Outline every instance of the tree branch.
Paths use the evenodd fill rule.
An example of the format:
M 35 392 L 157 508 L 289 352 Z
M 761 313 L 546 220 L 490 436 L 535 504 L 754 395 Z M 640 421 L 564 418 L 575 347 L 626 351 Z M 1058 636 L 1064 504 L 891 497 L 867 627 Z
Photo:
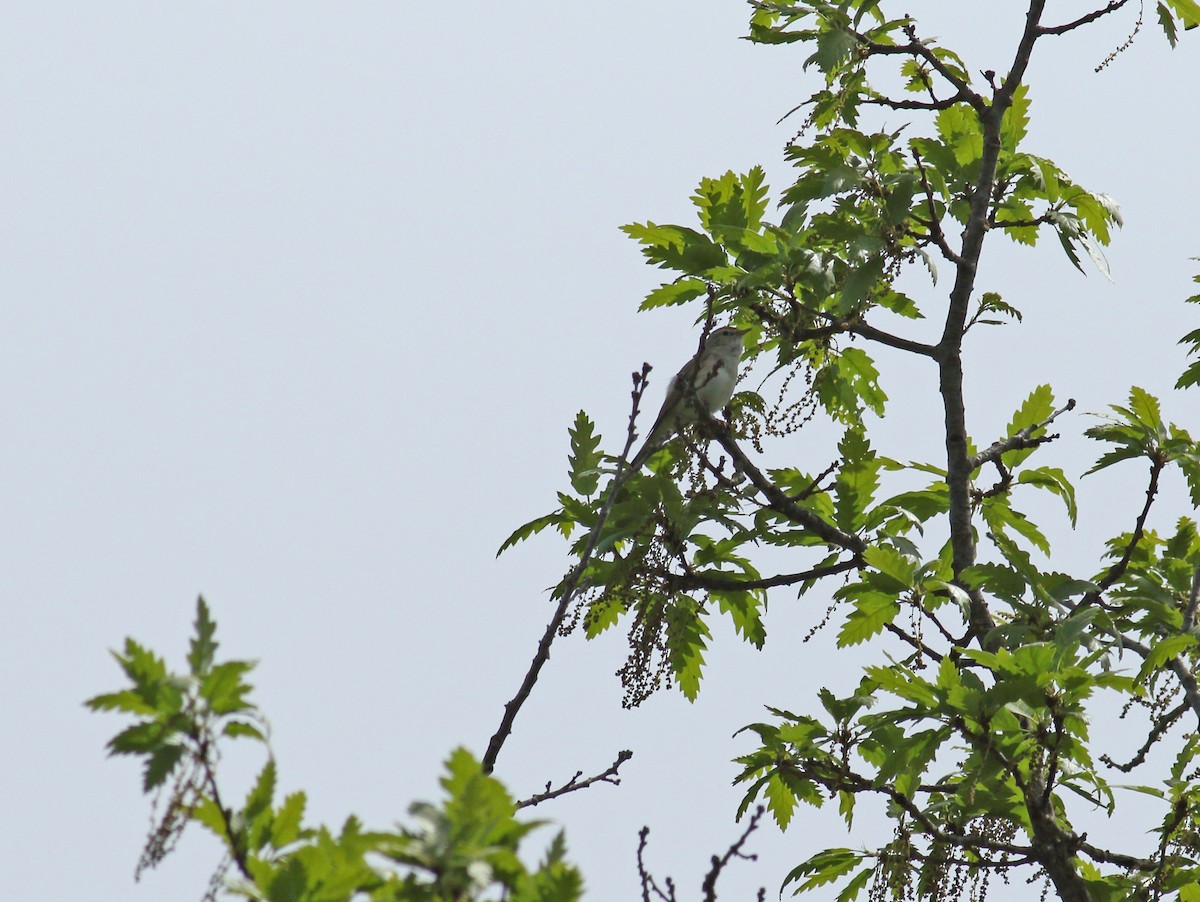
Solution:
M 622 750 L 609 768 L 601 773 L 583 780 L 579 779 L 583 772 L 579 770 L 568 782 L 556 789 L 551 789 L 551 784 L 547 782 L 545 791 L 534 795 L 530 798 L 516 802 L 516 808 L 531 807 L 551 799 L 586 788 L 598 782 L 604 782 L 619 786 L 618 771 L 622 764 L 632 758 L 633 754 L 630 750 Z
M 1079 851 L 1083 852 L 1093 859 L 1132 870 L 1151 871 L 1156 869 L 1157 864 L 1151 860 L 1136 857 L 1114 852 L 1094 846 L 1081 838 L 1078 844 Z
M 717 571 L 697 572 L 689 568 L 684 574 L 664 573 L 659 574 L 672 588 L 681 590 L 698 589 L 717 591 L 757 590 L 789 585 L 850 571 L 866 565 L 857 553 L 853 558 L 828 565 L 815 567 L 801 572 L 754 579 L 744 579 Z
M 983 98 L 971 89 L 970 84 L 957 73 L 952 70 L 923 43 L 917 38 L 914 27 L 910 24 L 905 27 L 905 32 L 909 39 L 909 44 L 882 44 L 871 40 L 861 33 L 850 30 L 851 35 L 873 55 L 885 56 L 892 55 L 901 55 L 922 59 L 952 86 L 961 100 L 968 103 L 980 113 L 987 108 Z
M 893 623 L 888 622 L 884 624 L 884 628 L 908 644 L 912 646 L 919 655 L 927 656 L 940 663 L 943 656 L 915 637 L 910 635 L 898 627 Z
M 1013 435 L 998 441 L 969 459 L 968 464 L 972 472 L 987 463 L 999 461 L 1003 454 L 1009 451 L 1033 448 L 1056 439 L 1059 435 L 1046 435 L 1034 437 L 1034 433 L 1045 429 L 1060 415 L 1073 409 L 1076 404 L 1075 399 L 1069 399 L 1067 403 L 1041 422 L 1025 427 Z
M 735 857 L 745 860 L 752 861 L 757 860 L 757 856 L 752 854 L 744 854 L 740 850 L 752 832 L 756 830 L 765 810 L 765 806 L 759 805 L 751 817 L 748 826 L 742 834 L 730 847 L 723 856 L 712 855 L 712 866 L 706 875 L 702 884 L 704 902 L 716 902 L 716 883 L 722 869 Z
M 1154 725 L 1144 743 L 1130 761 L 1124 764 L 1119 764 L 1106 754 L 1101 754 L 1100 759 L 1106 764 L 1125 773 L 1129 773 L 1144 762 L 1149 751 L 1157 742 L 1180 718 L 1188 709 L 1189 705 L 1186 699 L 1175 708 L 1154 720 Z
M 1165 465 L 1165 461 L 1152 458 L 1149 483 L 1145 492 L 1146 499 L 1135 523 L 1134 529 L 1120 559 L 1113 564 L 1097 584 L 1098 588 L 1084 595 L 1077 608 L 1099 603 L 1101 595 L 1111 587 L 1126 571 L 1134 553 L 1144 534 L 1144 528 L 1151 508 L 1156 498 L 1160 476 Z
M 935 356 L 936 350 L 934 346 L 893 335 L 873 327 L 862 321 L 858 321 L 849 325 L 848 331 L 873 341 L 901 350 L 932 358 Z
M 885 796 L 912 817 L 921 826 L 923 831 L 935 840 L 957 848 L 970 848 L 1015 855 L 1034 856 L 1034 848 L 1001 842 L 957 832 L 947 832 L 940 827 L 918 806 L 906 795 L 888 783 L 878 784 L 865 778 L 841 764 L 835 764 L 832 759 L 823 761 L 808 759 L 804 767 L 792 761 L 783 761 L 778 765 L 781 769 L 793 771 L 797 776 L 814 780 L 829 790 L 878 793 Z
M 620 488 L 630 473 L 627 461 L 636 437 L 635 423 L 651 369 L 649 363 L 644 363 L 640 372 L 633 373 L 632 405 L 625 444 L 618 461 L 618 468 L 608 489 L 608 494 L 597 516 L 579 560 L 555 590 L 559 595 L 559 602 L 540 640 L 529 668 L 517 692 L 505 706 L 501 722 L 490 740 L 481 764 L 484 773 L 491 774 L 500 751 L 511 732 L 516 717 L 531 693 L 543 666 L 549 658 L 550 648 L 561 627 L 579 584 L 598 543 L 600 534 Z
M 927 101 L 908 99 L 896 99 L 881 95 L 864 98 L 863 103 L 871 105 L 879 105 L 895 110 L 919 110 L 938 111 L 946 109 L 969 98 L 961 92 L 949 98 L 941 100 Z
M 1191 632 L 1196 625 L 1197 608 L 1200 603 L 1200 564 L 1198 564 L 1193 574 L 1188 600 L 1184 611 L 1182 628 L 1184 632 Z
M 1200 686 L 1187 663 L 1180 656 L 1176 655 L 1166 663 L 1179 681 L 1188 705 L 1198 718 L 1198 725 L 1200 725 Z M 1148 658 L 1152 651 L 1150 647 L 1115 630 L 1109 632 L 1119 643 L 1121 647 L 1135 652 L 1144 659 Z
M 1038 36 L 1055 35 L 1060 35 L 1097 20 L 1124 7 L 1130 0 L 1112 0 L 1105 7 L 1087 14 L 1077 19 L 1059 26 L 1038 26 L 1037 31 Z
M 707 423 L 715 438 L 731 457 L 736 465 L 767 500 L 769 508 L 808 529 L 826 543 L 858 553 L 862 552 L 866 546 L 862 539 L 856 535 L 845 532 L 826 522 L 813 512 L 796 504 L 783 490 L 764 475 L 747 457 L 734 440 L 727 426 L 710 416 Z
M 914 159 L 920 172 L 922 185 L 925 195 L 929 212 L 929 222 L 925 224 L 935 245 L 949 262 L 957 264 L 959 260 L 959 256 L 950 246 L 942 229 L 940 220 L 937 213 L 934 193 L 928 179 L 927 172 L 918 150 L 914 147 L 912 151 Z

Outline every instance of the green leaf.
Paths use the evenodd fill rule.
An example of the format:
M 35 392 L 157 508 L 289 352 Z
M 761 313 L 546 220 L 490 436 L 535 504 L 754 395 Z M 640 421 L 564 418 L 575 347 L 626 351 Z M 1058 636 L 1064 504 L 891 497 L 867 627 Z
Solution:
M 176 731 L 160 721 L 149 721 L 135 724 L 118 733 L 108 744 L 110 754 L 152 754 L 163 745 L 173 739 Z
M 853 35 L 845 28 L 825 28 L 817 34 L 816 39 L 817 50 L 805 62 L 805 68 L 814 63 L 818 66 L 821 71 L 827 73 L 831 72 L 847 58 L 856 46 L 856 41 Z
M 266 839 L 265 830 L 269 825 L 272 811 L 272 801 L 276 784 L 276 767 L 273 759 L 269 758 L 261 770 L 255 783 L 248 794 L 240 815 L 251 838 L 251 848 L 259 849 Z
M 157 747 L 148 756 L 144 766 L 143 775 L 143 791 L 147 793 L 164 783 L 179 763 L 185 751 L 185 746 L 172 742 Z
M 585 412 L 581 409 L 577 414 L 573 427 L 569 429 L 571 453 L 569 459 L 570 468 L 569 476 L 572 487 L 580 496 L 590 496 L 597 490 L 599 479 L 599 467 L 602 457 L 598 449 L 600 444 L 600 436 L 595 432 L 594 425 Z
M 309 892 L 309 878 L 304 861 L 297 857 L 292 857 L 283 862 L 282 867 L 270 878 L 267 894 L 267 902 L 291 902 L 312 897 Z
M 809 891 L 817 887 L 833 882 L 848 873 L 861 863 L 863 855 L 856 851 L 844 848 L 831 848 L 817 853 L 791 871 L 784 880 L 780 890 L 805 877 L 809 878 L 794 892 L 798 894 Z
M 1013 437 L 1023 430 L 1034 427 L 1048 419 L 1053 412 L 1054 406 L 1053 392 L 1049 385 L 1041 385 L 1035 388 L 1015 412 L 1008 426 L 1007 437 Z M 1006 465 L 1014 467 L 1029 457 L 1035 449 L 1027 448 L 1008 451 L 1002 456 Z M 1044 429 L 1036 429 L 1030 434 L 1034 437 L 1044 434 Z
M 516 529 L 502 544 L 496 554 L 497 558 L 506 550 L 542 531 L 550 526 L 559 525 L 569 521 L 568 517 L 560 510 L 534 519 Z
M 1177 45 L 1177 31 L 1174 19 L 1165 3 L 1160 1 L 1156 6 L 1159 22 L 1165 34 L 1172 49 Z
M 223 841 L 228 841 L 228 837 L 224 818 L 219 807 L 210 797 L 204 796 L 191 811 L 191 818 L 206 828 L 218 838 Z
M 1006 534 L 1011 530 L 1029 541 L 1044 554 L 1049 555 L 1050 551 L 1049 541 L 1036 525 L 1022 513 L 1012 508 L 1006 496 L 996 495 L 985 499 L 982 505 L 982 513 L 989 526 L 995 533 Z
M 1197 645 L 1198 641 L 1196 636 L 1189 634 L 1180 634 L 1167 637 L 1153 645 L 1150 654 L 1146 656 L 1138 675 L 1138 682 L 1142 681 L 1161 668 L 1174 657 Z
M 594 638 L 617 623 L 626 609 L 620 600 L 606 596 L 590 604 L 584 617 L 585 636 L 589 639 Z
M 199 677 L 205 674 L 212 663 L 218 643 L 214 639 L 216 624 L 210 617 L 208 607 L 201 595 L 197 601 L 197 613 L 195 623 L 195 635 L 191 642 L 188 660 L 192 677 Z
M 836 523 L 841 529 L 853 532 L 862 527 L 862 518 L 872 501 L 879 484 L 878 472 L 880 464 L 870 446 L 864 429 L 860 424 L 845 431 L 839 445 L 842 464 L 837 473 L 834 490 L 836 502 Z
M 131 690 L 123 690 L 118 692 L 99 695 L 88 700 L 83 704 L 94 711 L 118 710 L 128 713 L 143 715 L 156 713 L 158 709 L 144 700 L 141 695 Z
M 1185 31 L 1200 26 L 1200 5 L 1194 0 L 1165 0 L 1178 19 L 1184 24 Z
M 1017 476 L 1017 483 L 1029 485 L 1045 489 L 1059 496 L 1065 504 L 1070 522 L 1073 528 L 1076 524 L 1077 510 L 1074 487 L 1060 468 L 1043 467 L 1041 468 L 1024 470 Z
M 254 666 L 253 662 L 235 661 L 227 661 L 213 666 L 200 684 L 200 696 L 207 700 L 212 711 L 217 714 L 229 714 L 253 709 L 246 700 L 246 695 L 252 690 L 252 686 L 242 680 L 242 676 L 252 670 Z
M 1001 140 L 1004 150 L 1011 154 L 1016 152 L 1018 145 L 1026 137 L 1029 118 L 1028 112 L 1030 105 L 1028 94 L 1028 87 L 1027 83 L 1020 83 L 1014 93 L 1011 104 L 1004 114 L 1001 129 Z
M 912 560 L 904 556 L 893 547 L 885 545 L 870 546 L 863 551 L 863 557 L 867 564 L 875 569 L 890 581 L 877 585 L 878 588 L 899 593 L 906 591 L 914 586 L 915 565 Z
M 299 838 L 301 833 L 301 826 L 306 805 L 306 795 L 302 792 L 295 792 L 286 797 L 273 821 L 271 843 L 276 849 L 281 849 Z
M 974 110 L 967 103 L 959 103 L 938 113 L 936 123 L 939 136 L 952 151 L 956 164 L 964 167 L 981 160 L 983 148 L 983 135 L 978 118 Z
M 870 356 L 858 348 L 846 348 L 819 371 L 814 381 L 814 387 L 822 404 L 833 419 L 848 426 L 859 425 L 864 406 L 882 417 L 887 396 L 878 383 L 878 372 Z
M 232 738 L 252 738 L 266 743 L 266 737 L 262 731 L 255 725 L 241 721 L 232 720 L 226 723 L 222 730 L 222 735 Z
M 875 872 L 874 867 L 868 867 L 861 870 L 841 891 L 836 898 L 836 902 L 850 902 L 850 900 L 856 899 L 861 891 L 869 882 Z
M 755 647 L 761 649 L 765 643 L 766 631 L 762 618 L 763 599 L 759 593 L 749 591 L 731 592 L 723 591 L 718 593 L 713 593 L 722 612 L 729 614 L 734 624 L 735 630 Z
M 764 790 L 767 806 L 780 830 L 786 830 L 792 818 L 796 804 L 796 797 L 780 773 L 776 772 L 767 780 Z
M 643 245 L 643 254 L 652 262 L 663 268 L 672 269 L 687 274 L 701 276 L 714 268 L 724 266 L 728 261 L 725 251 L 708 237 L 693 229 L 677 226 L 661 226 L 651 222 L 643 224 L 635 223 L 624 226 L 620 229 Z
M 838 647 L 845 647 L 861 643 L 882 631 L 900 613 L 900 608 L 894 596 L 879 592 L 868 592 L 863 594 L 855 601 L 854 606 L 840 630 L 837 641 Z
M 665 283 L 650 292 L 639 306 L 639 310 L 648 310 L 668 306 L 681 305 L 705 294 L 707 289 L 707 283 L 700 279 L 687 277 Z
M 703 619 L 698 605 L 691 599 L 681 599 L 670 605 L 666 612 L 666 640 L 669 663 L 677 684 L 688 701 L 693 701 L 697 698 L 705 659 L 706 641 L 710 636 L 710 632 Z

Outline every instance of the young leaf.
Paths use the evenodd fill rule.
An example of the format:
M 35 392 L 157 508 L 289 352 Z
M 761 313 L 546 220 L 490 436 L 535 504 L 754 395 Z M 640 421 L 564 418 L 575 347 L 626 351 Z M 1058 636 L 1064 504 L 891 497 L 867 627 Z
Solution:
M 497 558 L 506 550 L 542 531 L 549 526 L 564 524 L 568 519 L 562 510 L 538 517 L 519 527 L 503 542 L 496 554 Z
M 208 607 L 201 595 L 197 601 L 197 611 L 195 623 L 195 635 L 191 641 L 188 657 L 190 671 L 193 677 L 199 677 L 207 672 L 212 663 L 218 643 L 214 639 L 216 624 L 210 617 Z
M 571 453 L 569 459 L 570 468 L 569 475 L 572 487 L 580 496 L 591 496 L 597 490 L 599 479 L 599 466 L 602 456 L 598 450 L 601 438 L 594 430 L 594 425 L 583 410 L 579 410 L 573 426 L 569 430 Z

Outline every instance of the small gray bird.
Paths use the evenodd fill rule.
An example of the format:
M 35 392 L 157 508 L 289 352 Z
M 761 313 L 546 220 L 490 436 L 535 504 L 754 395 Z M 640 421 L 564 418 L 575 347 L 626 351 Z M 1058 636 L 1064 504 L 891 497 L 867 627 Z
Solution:
M 699 407 L 709 416 L 723 409 L 729 402 L 736 386 L 739 363 L 744 350 L 744 340 L 747 330 L 726 326 L 713 331 L 695 356 L 687 362 L 669 384 L 663 405 L 644 443 L 630 463 L 631 472 L 637 472 L 650 456 L 682 428 L 699 420 Z

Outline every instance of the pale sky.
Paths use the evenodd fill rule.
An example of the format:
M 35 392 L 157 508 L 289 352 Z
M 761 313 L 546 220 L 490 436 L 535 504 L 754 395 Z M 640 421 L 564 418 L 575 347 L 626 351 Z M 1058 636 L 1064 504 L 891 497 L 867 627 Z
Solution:
M 582 407 L 617 451 L 633 369 L 655 363 L 650 405 L 696 344 L 691 311 L 634 312 L 658 276 L 616 227 L 630 221 L 693 222 L 688 197 L 701 177 L 763 164 L 777 193 L 788 181 L 781 148 L 800 123 L 775 121 L 816 86 L 802 48 L 758 48 L 742 40 L 748 7 L 734 0 L 615 0 L 607 3 L 13 2 L 2 14 L 0 72 L 3 303 L 0 307 L 0 408 L 3 412 L 0 596 L 8 641 L 0 658 L 5 895 L 22 899 L 197 900 L 220 853 L 197 827 L 159 870 L 131 880 L 150 818 L 135 761 L 106 759 L 103 745 L 125 722 L 85 712 L 83 699 L 123 685 L 109 652 L 132 634 L 181 668 L 198 592 L 209 600 L 225 655 L 258 659 L 256 699 L 271 721 L 281 792 L 308 791 L 310 821 L 390 827 L 415 799 L 438 799 L 441 762 L 460 743 L 481 755 L 551 613 L 546 591 L 569 565 L 563 544 L 548 533 L 494 561 L 495 548 L 516 525 L 552 509 L 566 483 L 567 427 Z M 980 445 L 999 437 L 1015 406 L 1042 381 L 1080 403 L 1046 461 L 1079 475 L 1095 457 L 1084 414 L 1124 400 L 1131 383 L 1159 394 L 1174 420 L 1197 430 L 1195 397 L 1170 392 L 1185 360 L 1175 341 L 1192 327 L 1198 194 L 1193 94 L 1200 77 L 1195 33 L 1171 53 L 1149 10 L 1138 40 L 1101 74 L 1091 71 L 1130 32 L 1135 11 L 1084 33 L 1044 43 L 1032 67 L 1031 151 L 1052 158 L 1081 184 L 1117 198 L 1127 221 L 1108 253 L 1115 281 L 1075 272 L 1050 236 L 1033 251 L 991 237 L 978 284 L 1022 309 L 1026 322 L 971 338 L 969 424 Z M 595 900 L 635 898 L 637 829 L 651 826 L 649 864 L 695 899 L 709 859 L 737 837 L 733 757 L 753 747 L 736 729 L 766 716 L 762 704 L 808 710 L 817 685 L 856 683 L 855 654 L 832 650 L 834 628 L 805 646 L 799 639 L 824 614 L 828 593 L 797 600 L 785 591 L 772 596 L 765 653 L 743 646 L 719 617 L 698 703 L 667 690 L 631 713 L 620 709 L 624 635 L 561 640 L 496 769 L 517 797 L 606 767 L 622 747 L 634 750 L 621 787 L 599 786 L 533 811 L 564 829 Z M 973 71 L 1005 68 L 1025 5 L 927 1 L 886 5 L 963 54 Z M 1039 508 L 1068 568 L 1091 575 L 1104 538 L 1129 526 L 1141 500 L 1140 470 L 1080 484 L 1082 526 L 1073 534 L 1052 503 Z M 844 845 L 832 813 L 802 810 L 785 836 L 768 824 L 748 845 L 762 860 L 730 865 L 720 898 L 774 895 L 787 870 L 826 844 Z M 939 416 L 932 373 L 879 354 L 893 405 L 874 442 L 891 457 L 937 457 Z M 805 470 L 828 465 L 828 435 L 815 428 L 777 451 Z M 263 758 L 251 745 L 226 756 L 228 793 L 238 799 Z M 948 284 L 911 283 L 933 326 Z M 1169 483 L 1158 525 L 1189 511 L 1178 481 Z M 1063 21 L 1089 5 L 1058 2 Z

